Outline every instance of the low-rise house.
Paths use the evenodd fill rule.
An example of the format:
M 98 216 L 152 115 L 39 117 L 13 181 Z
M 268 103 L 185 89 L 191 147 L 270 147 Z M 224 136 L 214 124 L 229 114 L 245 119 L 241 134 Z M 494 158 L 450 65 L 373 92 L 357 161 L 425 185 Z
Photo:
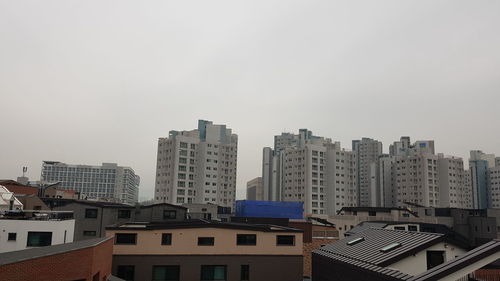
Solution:
M 0 186 L 0 212 L 11 210 L 21 210 L 23 209 L 23 205 L 14 195 L 14 193 L 9 190 L 5 187 L 1 185 Z
M 410 278 L 425 272 L 430 269 L 458 257 L 466 252 L 466 250 L 448 241 L 444 234 L 394 230 L 375 228 L 369 228 L 346 238 L 325 246 L 313 252 L 313 281 L 335 280 L 331 276 L 342 276 L 344 280 L 397 280 L 391 278 Z
M 122 223 L 136 221 L 175 221 L 184 220 L 186 216 L 186 208 L 179 206 L 163 203 L 144 206 L 131 206 L 126 204 L 94 201 L 53 198 L 41 198 L 48 205 L 50 209 L 60 211 L 73 211 L 76 222 L 74 237 L 74 241 L 77 241 L 99 237 L 105 237 L 105 230 L 106 226 Z
M 201 220 L 191 220 L 190 221 L 163 223 L 128 223 L 107 228 L 107 236 L 114 236 L 113 265 L 113 274 L 123 279 L 136 281 L 151 280 L 175 280 L 184 281 L 207 280 L 253 280 L 294 281 L 302 280 L 302 255 L 303 247 L 301 230 L 281 226 L 229 223 Z
M 95 239 L 39 248 L 28 249 L 0 254 L 0 280 L 19 281 L 31 280 L 42 281 L 83 280 L 88 281 L 101 281 L 111 280 L 111 268 L 113 240 L 110 238 Z
M 39 195 L 39 189 L 40 188 L 27 185 L 25 185 L 13 180 L 0 180 L 0 185 L 2 185 L 8 189 L 9 191 L 14 193 L 14 195 L 35 195 L 35 196 Z
M 0 219 L 0 252 L 6 252 L 22 250 L 27 248 L 48 246 L 73 242 L 73 234 L 75 226 L 75 221 L 72 217 L 72 212 L 59 212 L 41 211 L 33 214 L 27 214 L 24 212 L 6 212 Z

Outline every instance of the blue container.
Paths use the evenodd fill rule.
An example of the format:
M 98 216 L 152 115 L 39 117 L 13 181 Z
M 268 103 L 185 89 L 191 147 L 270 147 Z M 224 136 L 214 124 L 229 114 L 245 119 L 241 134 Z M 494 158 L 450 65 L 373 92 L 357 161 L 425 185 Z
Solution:
M 303 202 L 285 202 L 265 201 L 243 200 L 237 200 L 235 208 L 235 215 L 242 217 L 252 217 L 275 218 L 303 219 Z

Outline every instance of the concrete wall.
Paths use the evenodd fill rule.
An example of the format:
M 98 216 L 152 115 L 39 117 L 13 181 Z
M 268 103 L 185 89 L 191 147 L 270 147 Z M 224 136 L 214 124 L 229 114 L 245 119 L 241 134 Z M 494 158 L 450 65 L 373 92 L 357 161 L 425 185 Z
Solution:
M 6 252 L 27 249 L 27 244 L 28 232 L 52 232 L 52 240 L 51 244 L 53 245 L 73 242 L 73 233 L 75 226 L 75 220 L 47 221 L 23 220 L 0 220 L 0 252 Z M 15 241 L 8 241 L 8 233 L 17 233 Z
M 113 275 L 117 276 L 117 268 L 121 265 L 133 265 L 135 269 L 134 281 L 145 281 L 152 280 L 152 269 L 153 265 L 180 265 L 180 281 L 189 281 L 200 280 L 201 270 L 201 265 L 227 265 L 227 276 L 226 280 L 240 280 L 241 269 L 241 265 L 249 265 L 250 270 L 249 281 L 302 281 L 302 256 L 264 256 L 242 255 L 227 255 L 189 256 L 169 255 L 149 256 L 147 255 L 131 256 L 113 255 Z
M 466 250 L 460 248 L 450 244 L 443 242 L 440 243 L 421 251 L 416 254 L 399 261 L 386 267 L 393 269 L 415 276 L 428 270 L 427 267 L 427 251 L 445 251 L 445 262 L 456 258 L 456 257 L 466 253 Z
M 146 231 L 136 230 L 107 230 L 107 236 L 113 236 L 117 233 L 137 233 L 137 245 L 114 245 L 114 255 L 160 255 L 164 254 L 175 255 L 240 255 L 242 252 L 249 255 L 302 255 L 302 233 L 276 232 L 263 232 L 243 230 L 211 228 L 193 228 L 189 229 L 179 229 L 157 230 Z M 237 234 L 256 234 L 257 242 L 255 246 L 240 246 L 236 245 Z M 276 246 L 276 235 L 295 235 L 295 246 Z M 198 237 L 214 237 L 214 246 L 198 246 Z M 172 233 L 172 245 L 161 245 L 162 233 Z

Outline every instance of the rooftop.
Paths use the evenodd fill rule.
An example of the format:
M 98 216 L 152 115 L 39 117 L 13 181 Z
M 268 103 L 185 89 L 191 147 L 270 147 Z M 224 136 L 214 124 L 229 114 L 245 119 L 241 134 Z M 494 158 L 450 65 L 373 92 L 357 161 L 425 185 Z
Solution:
M 265 232 L 293 232 L 302 233 L 303 231 L 298 229 L 282 226 L 263 224 L 230 223 L 228 222 L 211 221 L 207 220 L 193 219 L 194 220 L 189 220 L 173 222 L 134 222 L 106 227 L 107 230 L 148 230 L 171 229 L 203 228 L 219 228 L 232 229 L 249 230 Z
M 60 254 L 72 251 L 93 247 L 98 245 L 112 238 L 113 237 L 108 237 L 104 238 L 101 238 L 85 240 L 76 242 L 56 245 L 43 247 L 33 248 L 24 250 L 0 253 L 0 266 L 19 262 L 43 257 Z
M 352 262 L 361 262 L 376 266 L 384 267 L 438 243 L 444 241 L 444 235 L 435 233 L 415 232 L 392 230 L 377 228 L 370 228 L 346 238 L 325 246 L 315 251 L 318 254 L 330 256 L 335 259 L 339 259 L 348 260 Z

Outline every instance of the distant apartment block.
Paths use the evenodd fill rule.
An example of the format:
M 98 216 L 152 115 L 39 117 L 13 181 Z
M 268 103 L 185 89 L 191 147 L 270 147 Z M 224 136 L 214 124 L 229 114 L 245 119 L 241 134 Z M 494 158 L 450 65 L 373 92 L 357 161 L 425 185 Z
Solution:
M 407 203 L 428 207 L 472 208 L 471 190 L 468 184 L 469 180 L 461 158 L 439 154 L 435 154 L 434 141 L 418 141 L 412 144 L 409 137 L 404 137 L 390 146 L 390 155 L 382 155 L 379 160 L 380 205 L 386 207 L 394 207 L 403 206 Z
M 181 205 L 185 203 L 212 203 L 221 206 L 232 207 L 235 201 L 236 190 L 237 146 L 238 136 L 224 125 L 217 125 L 209 121 L 199 120 L 197 129 L 189 131 L 170 131 L 169 136 L 158 140 L 158 147 L 155 190 L 154 201 Z
M 41 183 L 55 183 L 59 182 L 61 187 L 67 190 L 74 190 L 85 196 L 89 199 L 102 200 L 106 200 L 133 205 L 138 201 L 138 192 L 140 181 L 140 177 L 136 174 L 132 168 L 119 166 L 115 163 L 104 163 L 100 166 L 78 165 L 73 165 L 52 161 L 44 161 L 42 166 Z
M 379 159 L 383 152 L 383 146 L 381 142 L 368 138 L 363 138 L 360 140 L 354 140 L 352 143 L 352 150 L 355 152 L 356 158 L 358 185 L 358 206 L 373 206 L 371 207 L 383 206 L 381 201 L 382 193 L 381 195 L 379 176 Z
M 474 208 L 500 208 L 500 157 L 496 157 L 492 154 L 486 154 L 478 150 L 474 150 L 470 152 L 469 164 L 470 182 L 472 190 L 472 199 Z
M 264 147 L 263 154 L 263 173 L 262 177 L 264 194 L 264 200 L 279 201 L 304 202 L 304 214 L 321 215 L 333 214 L 345 206 L 356 206 L 358 201 L 356 152 L 341 149 L 338 142 L 333 143 L 330 139 L 316 136 L 306 129 L 300 129 L 299 134 L 283 133 L 275 137 L 275 144 L 274 149 Z
M 174 223 L 129 223 L 107 228 L 107 236 L 114 236 L 115 244 L 113 250 L 113 274 L 120 278 L 127 280 L 177 280 L 182 281 L 205 280 L 262 280 L 285 281 L 301 281 L 303 276 L 303 231 L 292 228 L 277 226 L 211 222 L 203 220 L 194 220 Z
M 246 199 L 249 200 L 264 200 L 264 191 L 263 186 L 262 177 L 257 177 L 248 182 L 247 183 L 247 190 Z

